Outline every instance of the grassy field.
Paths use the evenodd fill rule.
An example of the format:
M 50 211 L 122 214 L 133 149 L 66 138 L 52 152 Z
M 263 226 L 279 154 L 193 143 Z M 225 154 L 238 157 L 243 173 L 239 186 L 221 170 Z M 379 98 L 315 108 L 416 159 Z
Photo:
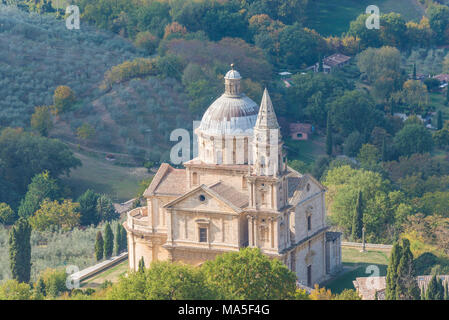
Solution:
M 89 188 L 99 193 L 104 193 L 110 196 L 116 202 L 122 202 L 130 199 L 136 196 L 139 188 L 139 182 L 144 179 L 150 176 L 146 168 L 124 167 L 116 165 L 104 159 L 96 158 L 79 153 L 74 153 L 82 162 L 84 166 L 71 171 L 70 177 L 63 179 L 72 190 L 75 198 Z
M 315 136 L 308 140 L 302 141 L 287 139 L 284 140 L 286 145 L 288 149 L 288 160 L 299 160 L 309 164 L 313 162 L 320 156 L 325 155 L 325 144 L 324 137 Z
M 423 9 L 418 5 L 416 0 L 377 0 L 374 4 L 372 0 L 315 0 L 309 2 L 307 26 L 314 29 L 324 36 L 335 35 L 339 35 L 349 29 L 349 23 L 361 14 L 365 13 L 366 9 L 369 5 L 375 4 L 379 7 L 381 14 L 385 13 L 394 12 L 400 13 L 406 20 L 420 20 L 423 14 Z
M 354 289 L 352 281 L 359 277 L 363 277 L 374 276 L 373 272 L 370 266 L 377 266 L 379 269 L 379 276 L 385 276 L 388 263 L 389 251 L 383 250 L 367 250 L 364 254 L 358 249 L 342 247 L 342 259 L 345 271 L 339 276 L 324 284 L 325 288 L 331 289 L 332 293 L 339 293 L 345 289 Z
M 121 262 L 113 267 L 97 275 L 82 282 L 80 285 L 83 288 L 97 288 L 102 285 L 106 281 L 110 281 L 115 284 L 119 278 L 119 276 L 125 274 L 128 270 L 128 260 L 124 260 L 126 261 Z

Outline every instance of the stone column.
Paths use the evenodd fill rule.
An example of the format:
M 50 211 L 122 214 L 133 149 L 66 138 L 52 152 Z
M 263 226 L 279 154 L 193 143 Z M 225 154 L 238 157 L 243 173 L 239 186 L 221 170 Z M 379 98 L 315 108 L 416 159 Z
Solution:
M 248 222 L 248 246 L 251 247 L 255 244 L 252 243 L 254 242 L 253 237 L 253 217 L 250 215 L 247 216 Z

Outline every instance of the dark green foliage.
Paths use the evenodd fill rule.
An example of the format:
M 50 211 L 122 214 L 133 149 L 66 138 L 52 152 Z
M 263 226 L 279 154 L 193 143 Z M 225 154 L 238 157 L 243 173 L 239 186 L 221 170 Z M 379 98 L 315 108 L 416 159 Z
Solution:
M 437 114 L 437 129 L 440 130 L 443 128 L 443 123 L 442 112 L 440 109 Z
M 122 250 L 126 251 L 128 250 L 127 237 L 127 232 L 125 228 L 121 224 L 121 242 Z
M 87 226 L 92 224 L 95 225 L 100 222 L 100 217 L 97 211 L 97 204 L 99 196 L 98 194 L 89 189 L 80 196 L 77 201 L 80 205 L 79 211 L 81 215 L 80 218 L 80 225 Z
M 142 256 L 140 260 L 139 259 L 138 268 L 138 272 L 140 273 L 144 273 L 145 271 L 145 264 L 144 259 Z
M 119 218 L 119 215 L 117 211 L 116 211 L 112 201 L 107 195 L 100 195 L 97 200 L 97 203 L 96 207 L 98 219 L 101 221 L 111 221 L 116 219 Z
M 28 187 L 28 190 L 24 198 L 21 202 L 20 206 L 18 210 L 18 215 L 21 217 L 27 218 L 31 216 L 39 209 L 40 205 L 44 199 L 56 200 L 60 195 L 59 187 L 57 181 L 51 177 L 48 170 L 33 177 L 31 182 Z
M 121 236 L 122 231 L 122 227 L 119 223 L 118 225 L 117 223 L 116 230 L 114 237 L 114 251 L 115 255 L 119 255 L 123 249 L 122 246 L 122 234 Z
M 433 145 L 433 141 L 431 133 L 423 125 L 417 124 L 409 124 L 399 131 L 394 138 L 394 144 L 400 156 L 409 156 L 415 153 L 422 153 L 431 152 Z
M 343 144 L 343 148 L 344 154 L 350 157 L 355 157 L 358 153 L 361 147 L 363 142 L 363 138 L 359 131 L 355 131 L 348 135 Z
M 14 223 L 16 220 L 18 218 L 16 213 L 12 210 L 10 206 L 5 203 L 0 203 L 0 224 L 10 225 L 14 224 Z
M 103 259 L 104 253 L 104 242 L 101 231 L 98 231 L 97 236 L 96 234 L 95 251 L 95 256 L 97 261 L 99 261 Z
M 402 248 L 399 243 L 396 242 L 393 246 L 391 253 L 387 270 L 386 283 L 386 300 L 395 300 L 397 295 L 396 294 L 397 280 L 398 278 L 397 269 L 399 265 L 402 253 Z
M 357 198 L 357 200 L 353 219 L 352 232 L 352 237 L 355 241 L 362 238 L 363 226 L 363 206 L 362 191 L 359 191 Z
M 15 192 L 21 196 L 25 193 L 29 184 L 34 176 L 48 170 L 51 174 L 51 176 L 56 178 L 62 174 L 69 174 L 70 169 L 81 165 L 81 161 L 75 157 L 68 147 L 63 143 L 57 140 L 31 134 L 20 129 L 13 129 L 7 128 L 2 131 L 0 135 L 0 161 L 2 169 L 0 172 L 0 181 L 4 179 L 11 187 L 8 192 Z M 47 179 L 46 183 L 53 187 L 53 179 Z
M 416 279 L 415 280 L 416 275 L 414 265 L 413 255 L 410 250 L 410 243 L 408 239 L 403 239 L 402 243 L 401 258 L 397 270 L 396 300 L 418 300 L 420 296 L 420 291 Z
M 387 146 L 386 142 L 386 138 L 384 137 L 382 141 L 382 159 L 381 157 L 382 162 L 384 162 L 388 161 L 389 158 Z
M 236 252 L 231 252 L 218 255 L 214 260 L 206 261 L 202 267 L 205 277 L 211 288 L 215 288 L 218 299 L 252 299 L 256 300 L 273 299 L 283 300 L 291 298 L 294 294 L 296 290 L 296 275 L 291 271 L 279 259 L 270 259 L 257 248 L 246 248 Z
M 332 128 L 331 124 L 330 113 L 328 113 L 327 125 L 326 132 L 326 153 L 328 156 L 332 156 L 333 146 Z
M 34 287 L 35 296 L 39 298 L 42 298 L 46 296 L 46 290 L 44 280 L 40 277 Z
M 412 78 L 413 80 L 417 80 L 416 67 L 416 63 L 414 63 L 413 66 L 413 71 Z
M 30 279 L 31 265 L 31 246 L 30 242 L 31 232 L 31 227 L 27 220 L 21 217 L 12 228 L 9 235 L 9 245 L 10 267 L 13 278 L 18 281 L 28 283 Z
M 112 256 L 114 244 L 114 236 L 111 227 L 109 223 L 107 223 L 105 227 L 104 247 L 104 257 L 108 259 L 109 258 Z
M 443 283 L 441 279 L 435 275 L 434 275 L 431 279 L 427 287 L 427 289 L 425 293 L 425 300 L 444 300 L 445 296 L 445 289 Z

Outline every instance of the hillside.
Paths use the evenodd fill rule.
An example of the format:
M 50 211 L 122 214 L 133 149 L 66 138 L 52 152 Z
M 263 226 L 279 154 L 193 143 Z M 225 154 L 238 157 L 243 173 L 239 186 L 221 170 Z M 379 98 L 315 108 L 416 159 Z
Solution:
M 322 0 L 309 1 L 307 16 L 307 26 L 315 30 L 324 36 L 335 35 L 340 35 L 348 30 L 350 22 L 358 17 L 358 15 L 363 14 L 368 6 L 374 3 L 370 0 L 338 0 L 334 1 Z M 420 6 L 416 0 L 380 0 L 375 3 L 379 8 L 382 14 L 393 12 L 399 13 L 407 20 L 414 20 L 419 21 L 424 13 L 424 9 Z

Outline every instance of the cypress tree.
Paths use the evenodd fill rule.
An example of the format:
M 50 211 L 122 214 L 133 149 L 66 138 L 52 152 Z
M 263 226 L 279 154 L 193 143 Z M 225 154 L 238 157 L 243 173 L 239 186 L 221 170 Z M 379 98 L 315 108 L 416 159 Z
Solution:
M 413 68 L 413 80 L 417 80 L 416 67 L 416 63 L 414 63 Z
M 442 113 L 440 109 L 437 114 L 437 129 L 440 130 L 443 128 L 443 124 Z
M 330 112 L 328 112 L 327 120 L 326 137 L 326 152 L 329 157 L 332 156 L 333 146 L 333 140 L 331 123 L 331 119 Z
M 40 277 L 38 281 L 35 286 L 34 290 L 35 292 L 35 296 L 39 298 L 42 298 L 46 296 L 46 293 L 45 284 L 42 278 Z
M 122 249 L 125 251 L 127 251 L 128 247 L 127 242 L 127 232 L 125 228 L 124 228 L 122 224 L 121 227 L 122 231 L 121 233 L 121 237 Z
M 419 288 L 415 277 L 415 273 L 413 261 L 413 255 L 410 249 L 410 243 L 408 239 L 404 239 L 402 242 L 401 258 L 397 270 L 396 298 L 396 299 L 401 300 L 418 300 L 420 296 Z
M 358 193 L 355 211 L 353 216 L 352 233 L 352 238 L 355 240 L 360 239 L 362 236 L 363 222 L 363 206 L 362 193 L 361 189 Z
M 31 245 L 30 241 L 31 233 L 31 227 L 26 218 L 20 218 L 14 225 L 11 230 L 9 234 L 9 245 L 10 267 L 13 278 L 19 282 L 23 282 L 27 283 L 30 281 L 31 265 Z
M 401 248 L 400 244 L 396 242 L 393 246 L 390 257 L 389 264 L 387 269 L 386 282 L 386 300 L 395 300 L 396 298 L 397 271 L 398 266 L 401 258 Z
M 443 300 L 444 298 L 444 289 L 442 281 L 435 275 L 433 275 L 428 285 L 426 292 L 426 300 Z
M 140 273 L 144 273 L 145 271 L 145 264 L 143 256 L 142 256 L 140 260 L 139 261 L 138 268 L 138 272 Z
M 112 256 L 114 244 L 114 236 L 111 227 L 109 223 L 107 223 L 105 228 L 104 247 L 104 257 L 108 259 L 109 258 Z
M 104 246 L 104 242 L 101 231 L 98 231 L 96 238 L 95 246 L 95 250 L 96 260 L 99 261 L 103 259 Z
M 122 250 L 121 233 L 121 227 L 119 222 L 117 225 L 114 239 L 115 245 L 114 247 L 115 251 L 114 251 L 116 255 L 119 255 Z

